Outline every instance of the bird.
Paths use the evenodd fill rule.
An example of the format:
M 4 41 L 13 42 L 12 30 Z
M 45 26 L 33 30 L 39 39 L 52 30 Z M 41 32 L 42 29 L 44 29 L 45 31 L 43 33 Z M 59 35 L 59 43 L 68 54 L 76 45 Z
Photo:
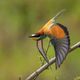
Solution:
M 47 63 L 49 63 L 49 60 L 47 56 L 45 51 L 44 50 L 43 45 L 43 41 L 47 36 L 50 40 L 50 44 L 51 43 L 55 52 L 56 62 L 55 61 L 56 67 L 57 68 L 59 68 L 63 62 L 66 58 L 67 55 L 70 48 L 70 39 L 69 32 L 67 28 L 67 27 L 62 24 L 55 21 L 55 19 L 65 10 L 60 11 L 59 14 L 58 12 L 56 16 L 51 19 L 39 30 L 37 30 L 39 31 L 35 33 L 30 36 L 29 37 L 37 41 L 37 46 L 39 51 Z

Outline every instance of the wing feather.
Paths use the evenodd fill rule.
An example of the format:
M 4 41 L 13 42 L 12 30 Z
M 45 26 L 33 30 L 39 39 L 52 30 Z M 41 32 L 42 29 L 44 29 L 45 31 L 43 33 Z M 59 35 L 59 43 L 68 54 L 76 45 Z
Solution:
M 57 38 L 53 36 L 53 39 L 51 36 L 51 42 L 54 47 L 55 51 L 56 61 L 56 68 L 60 67 L 60 66 L 63 62 L 67 55 L 70 48 L 70 43 L 69 34 L 67 28 L 62 25 L 58 23 L 59 26 L 64 30 L 65 34 L 64 38 L 60 39 L 57 39 Z
M 42 56 L 46 61 L 48 64 L 49 62 L 49 61 L 45 52 L 43 46 L 43 40 L 38 40 L 37 43 L 37 47 L 39 51 Z

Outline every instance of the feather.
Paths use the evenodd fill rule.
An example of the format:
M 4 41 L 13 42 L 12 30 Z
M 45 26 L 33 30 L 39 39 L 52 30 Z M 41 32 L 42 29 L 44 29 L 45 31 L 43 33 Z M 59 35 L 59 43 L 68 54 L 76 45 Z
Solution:
M 69 34 L 67 28 L 62 25 L 58 23 L 57 24 L 59 27 L 60 25 L 61 30 L 62 28 L 65 34 L 64 38 L 59 38 L 61 39 L 56 38 L 56 36 L 54 37 L 53 35 L 53 39 L 51 36 L 51 42 L 54 47 L 55 51 L 56 61 L 56 68 L 60 67 L 61 63 L 62 64 L 66 57 L 68 53 L 70 47 L 70 43 Z
M 37 47 L 40 53 L 46 61 L 48 64 L 49 62 L 49 61 L 44 50 L 43 45 L 43 40 L 38 40 L 37 43 Z

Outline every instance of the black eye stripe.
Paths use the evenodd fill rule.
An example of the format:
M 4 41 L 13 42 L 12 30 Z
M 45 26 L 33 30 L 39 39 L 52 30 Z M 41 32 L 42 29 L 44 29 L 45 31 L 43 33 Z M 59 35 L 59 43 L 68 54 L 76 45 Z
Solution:
M 40 34 L 36 34 L 35 37 L 40 37 Z

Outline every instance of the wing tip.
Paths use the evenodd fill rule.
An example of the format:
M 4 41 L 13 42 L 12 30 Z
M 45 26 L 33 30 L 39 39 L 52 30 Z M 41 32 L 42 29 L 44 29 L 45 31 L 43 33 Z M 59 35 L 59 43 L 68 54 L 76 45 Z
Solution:
M 57 58 L 60 58 L 56 56 L 56 64 L 55 62 L 56 66 L 56 69 L 60 68 L 61 64 L 63 63 L 67 56 L 67 54 L 64 58 L 63 56 L 63 60 L 59 61 L 61 60 Z

